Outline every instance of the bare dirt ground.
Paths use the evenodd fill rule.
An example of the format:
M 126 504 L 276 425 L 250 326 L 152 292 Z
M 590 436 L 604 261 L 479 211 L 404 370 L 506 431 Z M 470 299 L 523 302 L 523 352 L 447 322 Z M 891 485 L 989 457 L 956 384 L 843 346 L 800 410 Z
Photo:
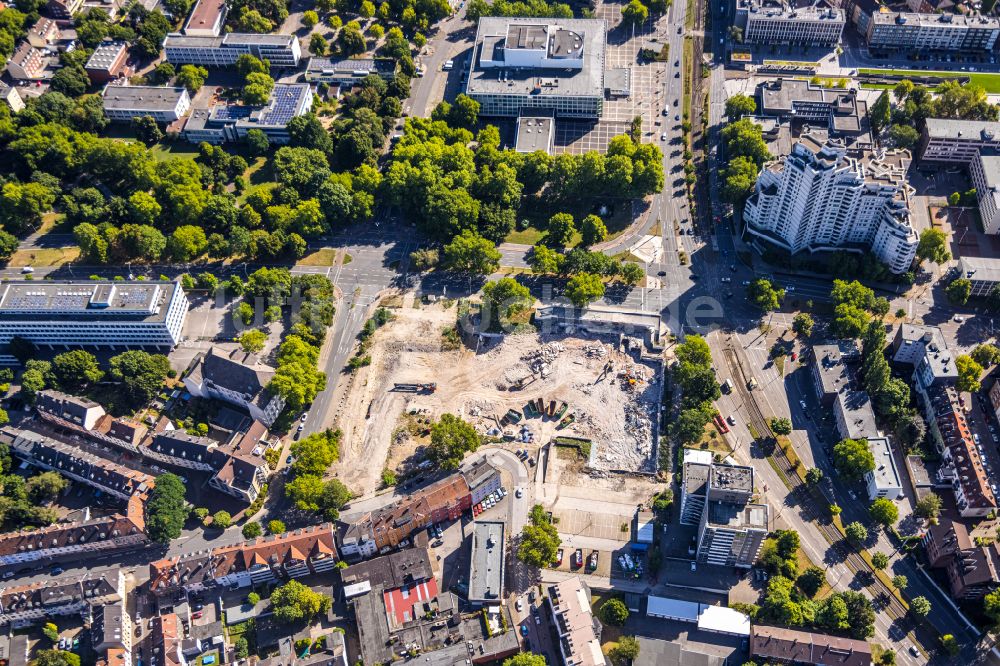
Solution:
M 499 437 L 504 434 L 539 445 L 558 435 L 590 439 L 593 443 L 588 467 L 604 470 L 653 471 L 653 420 L 660 393 L 658 371 L 617 349 L 617 341 L 536 334 L 511 335 L 478 354 L 463 346 L 452 351 L 442 348 L 442 333 L 455 324 L 456 308 L 433 306 L 393 309 L 396 319 L 376 332 L 371 350 L 372 364 L 358 372 L 341 425 L 344 434 L 339 475 L 356 493 L 367 494 L 377 489 L 383 469 L 419 461 L 419 449 L 427 440 L 418 433 L 444 412 L 454 413 L 474 424 L 481 433 Z M 510 408 L 524 414 L 525 404 L 540 398 L 547 404 L 567 404 L 565 415 L 575 415 L 575 422 L 560 430 L 558 417 L 525 417 L 517 424 L 500 428 L 500 420 Z M 431 383 L 437 383 L 436 393 L 418 393 L 393 390 L 397 383 Z M 515 386 L 527 378 L 522 389 Z

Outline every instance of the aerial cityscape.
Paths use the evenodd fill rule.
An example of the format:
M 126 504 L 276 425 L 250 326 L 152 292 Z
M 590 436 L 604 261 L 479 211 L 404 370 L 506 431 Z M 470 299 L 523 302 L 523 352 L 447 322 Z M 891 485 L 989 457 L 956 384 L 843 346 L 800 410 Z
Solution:
M 852 666 L 1000 664 L 1000 283 L 1000 11 L 995 0 L 113 0 L 13 0 L 0 9 L 0 666 L 375 666 L 410 662 L 434 666 Z

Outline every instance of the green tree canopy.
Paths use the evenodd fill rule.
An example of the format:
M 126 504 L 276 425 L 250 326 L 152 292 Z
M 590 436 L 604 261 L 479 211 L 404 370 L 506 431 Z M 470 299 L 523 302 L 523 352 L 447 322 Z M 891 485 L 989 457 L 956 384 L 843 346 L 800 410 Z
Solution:
M 54 356 L 52 363 L 52 369 L 59 385 L 65 390 L 72 393 L 90 384 L 98 382 L 103 378 L 103 372 L 100 368 L 94 355 L 84 350 L 74 350 Z
M 980 379 L 985 369 L 971 357 L 967 355 L 959 355 L 955 360 L 958 372 L 958 379 L 956 383 L 956 388 L 960 391 L 965 391 L 974 393 L 979 391 L 981 387 Z
M 629 616 L 629 611 L 623 600 L 616 598 L 611 598 L 604 602 L 601 606 L 599 610 L 601 620 L 606 624 L 614 626 L 621 626 L 626 622 Z
M 498 270 L 502 256 L 493 242 L 467 229 L 456 237 L 442 249 L 444 262 L 448 268 L 455 271 L 477 275 L 488 275 Z
M 481 443 L 481 438 L 472 425 L 449 413 L 444 413 L 439 420 L 431 426 L 431 440 L 428 453 L 430 459 L 443 469 L 456 469 L 460 464 L 464 455 L 475 451 Z
M 751 282 L 747 290 L 748 299 L 755 305 L 762 310 L 766 312 L 778 309 L 785 295 L 785 291 L 767 279 L 760 278 Z
M 147 532 L 152 540 L 158 543 L 167 544 L 171 540 L 179 537 L 188 514 L 188 510 L 185 500 L 185 486 L 177 475 L 171 473 L 162 474 L 156 478 L 156 483 L 146 507 L 146 516 Z
M 725 112 L 730 122 L 734 122 L 745 116 L 754 114 L 756 110 L 756 102 L 752 96 L 743 94 L 738 94 L 727 98 L 725 105 Z
M 565 295 L 572 303 L 578 307 L 584 307 L 590 303 L 604 296 L 605 291 L 605 287 L 603 282 L 599 276 L 591 273 L 580 273 L 571 277 L 565 289 Z
M 272 591 L 270 599 L 274 615 L 279 622 L 288 624 L 305 622 L 319 614 L 324 613 L 329 609 L 332 602 L 331 597 L 315 592 L 303 584 L 294 579 Z
M 859 479 L 875 468 L 874 456 L 869 449 L 866 439 L 845 439 L 835 444 L 833 452 L 834 464 L 839 474 L 849 480 Z

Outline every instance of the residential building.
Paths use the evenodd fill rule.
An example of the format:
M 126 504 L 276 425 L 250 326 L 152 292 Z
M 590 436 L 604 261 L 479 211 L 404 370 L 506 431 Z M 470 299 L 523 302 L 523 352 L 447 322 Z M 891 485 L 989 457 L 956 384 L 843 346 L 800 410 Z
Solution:
M 892 500 L 900 499 L 903 493 L 902 482 L 897 466 L 893 457 L 889 441 L 886 437 L 875 437 L 867 440 L 868 447 L 874 458 L 875 468 L 864 476 L 870 501 L 880 498 Z
M 988 395 L 994 414 L 999 421 L 1000 419 L 1000 381 L 995 380 L 989 390 Z
M 233 450 L 230 446 L 223 447 L 215 440 L 176 430 L 168 430 L 156 434 L 140 452 L 144 455 L 178 467 L 215 472 L 208 482 L 211 487 L 251 504 L 259 495 L 270 474 L 270 470 L 263 456 L 267 446 L 242 447 L 249 450 Z
M 958 376 L 957 366 L 954 360 L 955 354 L 950 351 L 941 330 L 935 326 L 926 326 L 903 323 L 898 328 L 891 344 L 892 358 L 894 363 L 908 365 L 914 367 L 913 382 L 924 387 L 941 384 L 950 385 L 956 383 Z
M 84 0 L 48 0 L 44 10 L 45 15 L 54 19 L 68 21 L 72 19 L 80 10 L 83 6 Z
M 174 65 L 193 64 L 209 67 L 233 67 L 240 55 L 248 54 L 263 60 L 268 60 L 272 68 L 281 67 L 298 67 L 301 53 L 298 37 L 293 35 L 243 33 L 227 33 L 220 36 L 201 36 L 172 33 L 166 36 L 163 44 L 166 60 Z
M 184 124 L 183 135 L 188 142 L 219 144 L 244 140 L 249 130 L 261 130 L 272 144 L 287 144 L 291 138 L 286 127 L 293 118 L 309 113 L 312 106 L 313 94 L 310 84 L 304 83 L 274 85 L 268 104 L 261 106 L 252 106 L 241 104 L 221 103 L 206 109 L 196 109 Z
M 743 29 L 743 41 L 752 44 L 834 47 L 839 44 L 845 23 L 844 10 L 823 4 L 797 6 L 781 0 L 738 0 L 736 7 L 735 25 Z
M 171 123 L 184 116 L 190 110 L 191 102 L 187 89 L 183 87 L 175 87 L 116 85 L 108 85 L 102 93 L 105 115 L 110 120 L 120 122 L 128 122 L 137 117 L 150 116 L 160 123 Z
M 50 389 L 36 392 L 35 408 L 45 420 L 82 432 L 95 428 L 106 412 L 100 404 L 88 398 L 74 396 Z
M 191 36 L 216 37 L 222 34 L 227 12 L 227 5 L 225 0 L 198 0 L 193 8 L 189 17 L 183 28 L 184 35 Z
M 832 406 L 840 393 L 850 387 L 855 380 L 855 372 L 853 364 L 860 360 L 860 352 L 856 343 L 851 339 L 830 344 L 812 346 L 812 354 L 815 360 L 811 367 L 813 379 L 819 401 L 826 406 Z
M 757 117 L 775 119 L 782 123 L 795 124 L 798 129 L 808 127 L 811 135 L 818 136 L 822 134 L 815 129 L 825 129 L 827 137 L 839 138 L 849 148 L 860 150 L 873 147 L 867 103 L 858 97 L 857 90 L 850 88 L 830 88 L 800 79 L 787 79 L 781 77 L 766 81 L 756 87 Z
M 114 349 L 143 348 L 170 349 L 181 341 L 184 321 L 188 311 L 188 301 L 178 282 L 10 281 L 0 286 L 0 345 L 6 345 L 15 337 L 21 337 L 38 346 L 53 348 L 95 347 Z
M 26 37 L 29 44 L 34 47 L 39 49 L 43 49 L 59 39 L 60 33 L 58 25 L 54 20 L 42 17 L 37 20 L 27 32 Z
M 272 425 L 286 403 L 282 397 L 270 391 L 268 387 L 275 373 L 273 368 L 260 362 L 256 356 L 237 349 L 227 355 L 210 347 L 208 352 L 196 358 L 190 370 L 183 378 L 185 386 L 192 396 L 208 399 L 221 400 L 247 410 L 251 416 L 268 426 Z
M 862 390 L 854 390 L 849 387 L 837 394 L 834 404 L 834 416 L 838 434 L 841 439 L 851 439 L 855 440 L 876 438 L 882 436 L 877 427 L 874 413 L 868 393 Z
M 546 605 L 552 615 L 553 625 L 558 636 L 558 644 L 563 663 L 569 666 L 603 666 L 607 663 L 601 649 L 601 622 L 594 616 L 590 603 L 590 592 L 585 583 L 578 577 L 573 577 L 546 587 Z
M 149 590 L 159 597 L 169 599 L 216 586 L 248 587 L 303 577 L 333 570 L 338 560 L 333 525 L 326 523 L 252 540 L 230 546 L 214 548 L 207 552 L 197 552 L 190 555 L 155 561 L 150 564 Z
M 968 165 L 972 163 L 981 151 L 991 149 L 995 150 L 1000 149 L 1000 122 L 933 118 L 926 118 L 923 128 L 919 148 L 921 161 L 941 163 L 950 163 Z
M 531 114 L 532 110 L 544 110 L 556 117 L 595 118 L 602 116 L 605 91 L 605 73 L 606 21 L 594 19 L 558 19 L 482 17 L 479 22 L 474 49 L 468 64 L 469 72 L 465 93 L 480 103 L 480 115 L 514 117 Z
M 58 578 L 48 581 L 0 588 L 0 625 L 16 629 L 59 617 L 80 614 L 87 620 L 91 615 L 98 617 L 103 615 L 102 609 L 108 605 L 120 604 L 125 598 L 124 571 L 118 568 L 112 568 L 97 573 Z
M 326 83 L 330 85 L 349 86 L 357 85 L 368 75 L 375 74 L 380 76 L 388 81 L 394 78 L 396 67 L 395 61 L 388 58 L 354 58 L 342 59 L 323 57 L 311 57 L 307 62 L 304 78 L 308 83 Z
M 92 82 L 96 84 L 106 83 L 128 73 L 127 63 L 129 54 L 127 42 L 120 40 L 106 41 L 98 45 L 86 63 L 84 68 Z M 140 98 L 139 103 L 147 105 L 150 101 L 148 97 L 150 88 L 147 88 L 147 98 Z M 155 91 L 177 90 L 179 89 L 151 88 Z M 104 93 L 106 113 L 107 111 L 107 89 Z M 128 88 L 118 87 L 114 92 Z M 163 122 L 170 122 L 170 120 L 157 118 Z M 132 89 L 132 94 L 140 94 L 136 90 Z M 187 97 L 186 89 L 181 88 L 182 89 Z M 121 108 L 117 106 L 116 111 Z
M 133 631 L 131 619 L 122 603 L 109 603 L 94 612 L 91 628 L 93 649 L 99 654 L 114 649 L 121 649 L 131 657 Z M 124 602 L 124 594 L 121 601 Z
M 34 80 L 42 78 L 45 68 L 44 53 L 25 40 L 21 43 L 7 62 L 7 71 L 14 80 Z
M 0 99 L 6 103 L 12 112 L 17 113 L 23 109 L 25 105 L 16 88 L 0 82 Z
M 347 559 L 367 558 L 379 553 L 385 553 L 398 547 L 408 545 L 411 535 L 431 524 L 456 519 L 474 504 L 473 497 L 484 497 L 499 485 L 499 472 L 484 460 L 473 465 L 468 465 L 452 475 L 414 493 L 378 511 L 365 514 L 345 528 L 339 539 L 342 555 Z
M 969 171 L 970 180 L 976 191 L 980 215 L 984 231 L 989 234 L 1000 234 L 1000 149 L 986 149 L 978 152 L 977 156 L 970 162 Z
M 150 542 L 145 533 L 144 504 L 134 497 L 127 505 L 127 512 L 71 524 L 58 524 L 29 531 L 7 533 L 0 535 L 0 565 L 7 566 L 25 563 L 80 561 L 96 557 L 108 557 L 113 553 L 145 547 Z
M 681 523 L 699 527 L 696 559 L 699 563 L 744 568 L 750 568 L 756 559 L 768 531 L 768 506 L 751 502 L 754 495 L 754 476 L 752 467 L 714 464 L 709 452 L 685 450 L 681 504 Z
M 966 255 L 959 258 L 959 267 L 962 276 L 970 280 L 972 287 L 970 297 L 980 297 L 987 296 L 1000 282 L 1000 259 L 989 257 L 975 257 Z
M 477 521 L 473 525 L 469 577 L 468 602 L 474 606 L 501 603 L 503 599 L 505 536 L 505 522 Z
M 871 647 L 867 641 L 776 627 L 754 624 L 751 630 L 749 655 L 753 658 L 762 658 L 772 663 L 810 664 L 816 666 L 870 666 L 873 662 Z
M 748 198 L 745 209 L 746 231 L 752 238 L 781 248 L 794 255 L 805 250 L 810 253 L 843 250 L 855 252 L 870 252 L 896 274 L 910 270 L 919 238 L 911 225 L 905 173 L 909 165 L 909 153 L 905 151 L 866 151 L 850 156 L 843 142 L 830 138 L 824 144 L 806 132 L 782 160 L 766 164 L 758 177 L 754 193 Z
M 692 663 L 701 666 L 726 666 L 727 661 L 725 657 L 714 655 L 705 654 L 703 650 L 688 644 L 686 640 L 679 639 L 672 641 L 641 636 L 636 636 L 640 648 L 638 657 L 632 661 L 633 666 L 687 666 Z
M 978 15 L 974 16 L 954 13 L 926 14 L 876 11 L 872 15 L 867 28 L 866 38 L 869 48 L 914 51 L 948 51 L 979 52 L 992 50 L 1000 36 L 1000 19 Z
M 951 596 L 958 600 L 970 601 L 979 599 L 1000 587 L 1000 552 L 994 543 L 978 547 L 970 537 L 964 524 L 943 517 L 939 522 L 928 527 L 922 539 L 930 566 L 937 568 L 945 568 L 949 583 Z

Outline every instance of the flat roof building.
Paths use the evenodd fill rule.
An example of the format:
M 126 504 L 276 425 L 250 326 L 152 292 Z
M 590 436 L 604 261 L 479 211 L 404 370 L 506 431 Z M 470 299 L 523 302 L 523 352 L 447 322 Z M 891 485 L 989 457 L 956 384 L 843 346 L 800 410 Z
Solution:
M 196 109 L 185 123 L 183 133 L 185 139 L 192 143 L 206 142 L 216 144 L 243 140 L 252 129 L 263 131 L 271 144 L 286 144 L 291 140 L 286 126 L 294 118 L 310 112 L 313 99 L 311 86 L 307 83 L 275 85 L 267 104 L 262 106 L 222 103 L 207 109 Z
M 55 347 L 150 348 L 172 348 L 181 341 L 183 326 L 188 310 L 188 301 L 179 283 L 155 281 L 133 282 L 69 281 L 11 281 L 0 286 L 0 345 L 9 343 L 15 337 L 21 337 L 39 346 Z
M 978 156 L 981 150 L 1000 149 L 1000 122 L 930 118 L 926 118 L 919 147 L 921 161 L 969 165 Z
M 926 14 L 903 12 L 890 12 L 874 11 L 868 24 L 866 38 L 870 48 L 922 51 L 991 51 L 1000 36 L 1000 19 L 984 16 L 971 16 L 955 13 Z
M 367 75 L 376 74 L 387 80 L 394 78 L 396 66 L 395 60 L 385 58 L 354 58 L 342 59 L 323 57 L 312 57 L 308 60 L 304 75 L 305 81 L 312 83 L 327 83 L 333 85 L 350 86 L 360 83 Z
M 953 384 L 957 381 L 958 373 L 955 358 L 956 354 L 951 351 L 943 334 L 938 327 L 903 323 L 896 331 L 891 344 L 893 362 L 908 365 L 914 368 L 913 380 L 922 387 L 937 384 Z
M 834 405 L 834 413 L 838 434 L 843 439 L 865 439 L 879 437 L 880 433 L 877 428 L 874 414 L 869 395 L 866 391 L 848 388 L 838 393 Z
M 603 666 L 607 663 L 601 649 L 601 622 L 594 616 L 590 602 L 590 592 L 585 583 L 577 576 L 546 587 L 546 600 L 553 619 L 553 625 L 559 638 L 559 648 L 564 664 L 575 666 Z
M 471 604 L 478 606 L 482 605 L 500 603 L 503 597 L 505 536 L 504 523 L 491 521 L 476 521 L 472 532 L 468 599 Z
M 848 148 L 857 149 L 873 146 L 867 103 L 858 97 L 857 90 L 849 88 L 828 88 L 805 80 L 778 78 L 764 82 L 756 87 L 757 115 L 764 117 L 826 130 L 826 136 L 840 138 Z
M 884 437 L 868 438 L 868 447 L 874 458 L 876 468 L 866 474 L 865 478 L 869 499 L 874 500 L 878 498 L 883 498 L 893 500 L 899 499 L 902 495 L 902 482 L 891 449 L 889 440 Z
M 293 35 L 243 33 L 228 33 L 221 36 L 196 36 L 172 33 L 166 36 L 163 45 L 167 61 L 175 65 L 194 64 L 209 67 L 233 67 L 240 55 L 247 54 L 269 62 L 272 67 L 297 67 L 302 56 L 298 38 Z
M 544 110 L 558 117 L 595 118 L 602 115 L 605 90 L 604 74 L 607 22 L 596 19 L 559 19 L 482 17 L 479 24 L 465 93 L 479 102 L 481 115 L 515 117 L 534 110 Z
M 1000 234 L 1000 149 L 991 149 L 980 150 L 976 157 L 971 161 L 969 169 L 970 179 L 976 191 L 980 215 L 983 225 L 984 231 L 989 234 Z
M 860 361 L 860 353 L 854 341 L 840 341 L 833 344 L 815 345 L 812 349 L 815 362 L 812 366 L 812 374 L 818 397 L 823 404 L 828 406 L 833 404 L 840 392 L 848 388 L 854 380 L 854 373 L 849 363 Z
M 779 663 L 811 664 L 815 666 L 869 666 L 872 662 L 872 651 L 867 641 L 754 624 L 751 630 L 750 643 L 750 657 L 759 657 Z
M 779 0 L 739 0 L 736 4 L 736 25 L 743 29 L 743 41 L 752 44 L 818 46 L 832 47 L 839 44 L 845 23 L 845 15 L 842 9 L 821 4 L 798 6 Z
M 552 153 L 554 130 L 554 122 L 552 118 L 544 117 L 532 117 L 522 116 L 517 119 L 516 130 L 515 151 L 521 153 L 531 153 L 537 151 L 542 151 L 548 154 Z
M 171 123 L 185 115 L 191 107 L 191 101 L 187 89 L 182 87 L 136 86 L 126 86 L 108 85 L 102 95 L 105 115 L 109 120 L 123 122 L 131 121 L 134 117 L 150 116 L 160 123 Z
M 985 297 L 995 287 L 1000 284 L 1000 258 L 963 256 L 959 260 L 959 266 L 962 276 L 970 280 L 972 284 L 971 297 Z
M 85 70 L 93 83 L 105 83 L 122 75 L 127 71 L 128 50 L 126 42 L 119 40 L 100 43 L 85 64 Z
M 217 36 L 221 35 L 227 12 L 227 5 L 225 0 L 198 0 L 183 28 L 183 34 L 190 36 Z

